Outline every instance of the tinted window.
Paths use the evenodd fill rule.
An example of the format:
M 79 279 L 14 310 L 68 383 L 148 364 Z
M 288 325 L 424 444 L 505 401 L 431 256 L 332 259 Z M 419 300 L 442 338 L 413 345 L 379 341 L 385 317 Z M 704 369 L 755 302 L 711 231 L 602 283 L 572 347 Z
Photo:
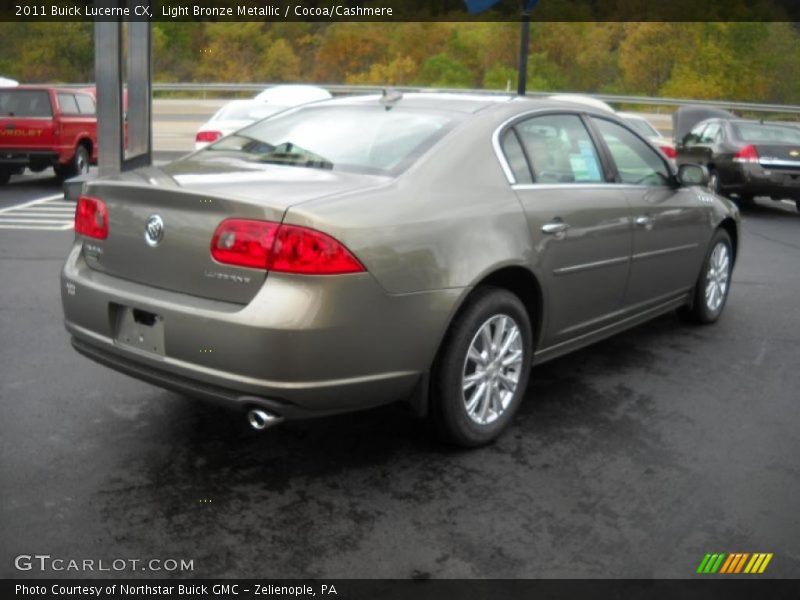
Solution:
M 280 114 L 250 126 L 206 148 L 207 152 L 229 151 L 255 162 L 328 169 L 338 169 L 379 174 L 395 174 L 406 167 L 452 128 L 459 117 L 453 113 L 430 109 L 426 110 L 397 107 L 388 110 L 376 101 L 374 106 L 325 106 L 305 107 Z
M 578 115 L 547 115 L 526 120 L 515 126 L 532 165 L 534 178 L 537 183 L 594 183 L 603 181 L 602 169 L 596 150 L 588 132 Z
M 737 138 L 743 141 L 751 143 L 766 143 L 775 142 L 779 143 L 800 144 L 800 130 L 790 127 L 757 123 L 732 123 L 732 127 Z
M 78 106 L 75 99 L 75 96 L 71 94 L 58 93 L 57 96 L 60 109 L 62 114 L 73 115 L 79 114 Z
M 516 135 L 512 129 L 505 132 L 501 143 L 503 151 L 517 183 L 532 183 L 532 178 L 528 164 L 527 159 Z
M 81 115 L 94 115 L 96 111 L 95 108 L 95 103 L 92 97 L 87 95 L 82 95 L 80 94 L 75 96 Z
M 49 93 L 43 90 L 0 90 L 0 115 L 5 116 L 28 117 L 52 117 L 52 110 Z
M 626 128 L 605 119 L 593 118 L 615 162 L 622 183 L 648 185 L 667 185 L 670 180 L 670 172 L 665 162 L 657 152 L 642 140 Z

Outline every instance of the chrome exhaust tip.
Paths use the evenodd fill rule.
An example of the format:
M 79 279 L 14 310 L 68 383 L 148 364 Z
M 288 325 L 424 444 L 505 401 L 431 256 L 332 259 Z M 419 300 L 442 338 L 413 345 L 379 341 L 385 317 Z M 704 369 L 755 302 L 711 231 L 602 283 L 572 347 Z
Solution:
M 253 408 L 248 411 L 247 416 L 248 422 L 252 429 L 258 431 L 262 431 L 273 426 L 280 424 L 284 420 L 283 417 L 277 416 L 259 408 Z

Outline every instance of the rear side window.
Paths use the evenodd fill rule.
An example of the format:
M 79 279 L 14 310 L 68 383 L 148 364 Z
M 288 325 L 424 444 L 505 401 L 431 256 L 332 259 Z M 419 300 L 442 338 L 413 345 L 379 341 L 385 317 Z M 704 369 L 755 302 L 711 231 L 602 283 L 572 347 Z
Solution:
M 60 109 L 62 114 L 69 115 L 75 115 L 79 114 L 78 106 L 74 94 L 58 93 L 57 96 Z
M 532 166 L 534 178 L 537 183 L 598 183 L 603 181 L 602 167 L 596 150 L 588 131 L 578 115 L 558 114 L 531 118 L 517 124 L 515 128 L 524 147 Z
M 656 186 L 667 185 L 670 180 L 670 173 L 669 169 L 659 153 L 630 131 L 618 124 L 604 119 L 592 118 L 608 148 L 616 165 L 622 183 L 631 184 Z
M 87 95 L 80 94 L 75 96 L 78 107 L 81 115 L 93 116 L 96 112 L 95 105 L 94 101 L 92 97 Z
M 501 144 L 504 155 L 506 156 L 507 162 L 514 176 L 516 183 L 521 184 L 528 184 L 533 182 L 533 180 L 527 159 L 521 146 L 517 136 L 513 129 L 509 129 L 503 136 Z
M 52 117 L 53 113 L 49 93 L 44 90 L 0 90 L 0 116 L 25 117 Z
M 703 131 L 700 139 L 700 143 L 707 144 L 711 144 L 717 141 L 718 137 L 720 133 L 720 122 L 711 122 Z

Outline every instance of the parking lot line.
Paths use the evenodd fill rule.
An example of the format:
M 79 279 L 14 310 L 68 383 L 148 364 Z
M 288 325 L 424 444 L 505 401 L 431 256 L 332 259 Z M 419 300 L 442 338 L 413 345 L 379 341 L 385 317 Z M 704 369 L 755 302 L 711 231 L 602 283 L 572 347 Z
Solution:
M 73 228 L 74 212 L 74 204 L 63 201 L 63 194 L 59 194 L 36 199 L 25 203 L 0 209 L 0 229 L 9 229 L 39 231 L 64 231 Z
M 33 206 L 44 202 L 61 200 L 63 201 L 64 196 L 62 192 L 61 194 L 53 195 L 40 198 L 21 204 L 8 207 L 0 209 L 0 214 L 30 206 Z

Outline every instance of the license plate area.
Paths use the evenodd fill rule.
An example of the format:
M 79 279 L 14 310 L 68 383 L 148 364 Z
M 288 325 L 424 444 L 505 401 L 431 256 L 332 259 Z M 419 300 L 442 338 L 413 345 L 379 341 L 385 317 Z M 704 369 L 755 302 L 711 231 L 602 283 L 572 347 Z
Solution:
M 146 352 L 161 355 L 165 355 L 164 340 L 164 320 L 163 316 L 136 308 L 118 305 L 112 305 L 112 312 L 115 316 L 115 342 L 120 345 L 134 348 Z

